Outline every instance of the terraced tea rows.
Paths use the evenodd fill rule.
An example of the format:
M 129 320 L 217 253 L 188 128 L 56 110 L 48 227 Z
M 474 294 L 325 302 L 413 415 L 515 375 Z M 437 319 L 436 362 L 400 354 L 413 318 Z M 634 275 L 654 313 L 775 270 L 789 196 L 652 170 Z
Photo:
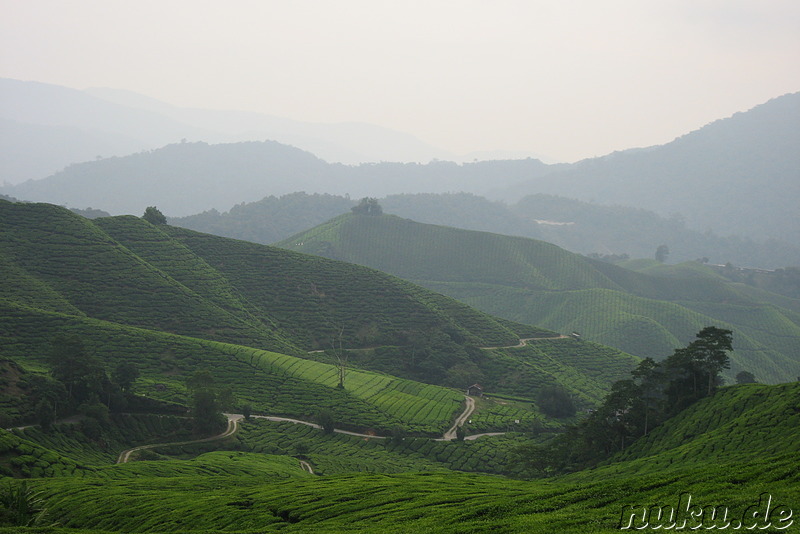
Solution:
M 282 242 L 280 246 L 376 267 L 495 315 L 563 333 L 580 332 L 584 339 L 611 346 L 630 354 L 660 360 L 691 341 L 693 334 L 709 324 L 735 331 L 730 380 L 741 370 L 748 370 L 765 382 L 777 383 L 785 377 L 800 374 L 800 357 L 795 348 L 800 342 L 800 320 L 797 300 L 743 291 L 697 261 L 677 266 L 660 265 L 641 273 L 573 254 L 541 241 L 422 224 L 392 216 L 369 217 L 346 214 Z

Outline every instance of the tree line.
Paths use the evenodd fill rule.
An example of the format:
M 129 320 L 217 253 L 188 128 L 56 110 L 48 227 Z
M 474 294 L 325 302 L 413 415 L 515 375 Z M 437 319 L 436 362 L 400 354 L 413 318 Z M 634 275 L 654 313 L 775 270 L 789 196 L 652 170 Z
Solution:
M 631 378 L 616 381 L 602 404 L 579 423 L 572 426 L 545 445 L 525 445 L 518 451 L 532 474 L 546 476 L 576 471 L 593 466 L 630 446 L 638 438 L 645 436 L 657 426 L 699 400 L 712 394 L 722 384 L 721 371 L 730 367 L 728 352 L 732 350 L 732 331 L 711 326 L 702 329 L 686 347 L 677 349 L 661 363 L 645 357 L 631 373 Z

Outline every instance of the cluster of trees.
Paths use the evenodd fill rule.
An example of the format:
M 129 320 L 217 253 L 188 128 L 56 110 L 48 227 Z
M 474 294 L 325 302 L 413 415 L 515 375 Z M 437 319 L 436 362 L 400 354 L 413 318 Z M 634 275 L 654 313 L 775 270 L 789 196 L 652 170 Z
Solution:
M 383 209 L 376 198 L 366 197 L 360 200 L 359 204 L 351 208 L 351 210 L 354 214 L 361 215 L 365 215 L 378 216 L 383 214 Z
M 79 414 L 84 416 L 81 422 L 83 432 L 90 437 L 97 437 L 102 427 L 109 422 L 109 413 L 124 411 L 133 400 L 132 389 L 139 376 L 138 368 L 129 362 L 120 362 L 108 373 L 102 361 L 88 351 L 81 338 L 75 335 L 60 335 L 53 338 L 51 350 L 47 358 L 50 369 L 50 374 L 31 374 L 25 377 L 24 386 L 28 393 L 28 404 L 32 407 L 36 422 L 46 429 L 57 419 Z M 186 385 L 190 395 L 190 411 L 195 423 L 195 429 L 198 433 L 205 434 L 219 430 L 226 422 L 221 410 L 233 408 L 236 402 L 231 388 L 220 386 L 208 370 L 199 370 L 186 380 Z M 249 407 L 245 407 L 249 415 Z
M 223 387 L 218 384 L 210 371 L 206 370 L 199 370 L 186 380 L 186 385 L 191 397 L 191 412 L 196 432 L 200 434 L 209 434 L 217 431 L 225 426 L 225 418 L 221 410 L 233 408 L 236 402 L 232 389 L 228 387 Z M 248 419 L 251 411 L 249 406 L 244 410 Z
M 107 422 L 110 411 L 122 411 L 127 404 L 126 396 L 130 391 L 139 375 L 138 369 L 130 362 L 121 362 L 112 371 L 110 375 L 101 361 L 87 350 L 81 338 L 75 335 L 58 335 L 53 339 L 51 349 L 47 359 L 50 369 L 49 375 L 33 374 L 27 377 L 25 386 L 28 392 L 28 401 L 33 407 L 36 420 L 43 428 L 48 428 L 58 418 L 80 413 L 87 416 L 85 425 L 90 434 L 97 431 L 97 426 Z
M 705 327 L 688 346 L 675 350 L 673 354 L 659 363 L 647 357 L 631 372 L 632 378 L 615 382 L 602 405 L 577 425 L 572 426 L 545 446 L 525 446 L 519 451 L 532 472 L 538 475 L 547 475 L 574 471 L 590 467 L 624 449 L 637 439 L 648 434 L 654 427 L 683 410 L 701 398 L 711 395 L 722 382 L 721 371 L 730 367 L 728 352 L 732 350 L 732 331 L 714 327 Z
M 147 221 L 154 225 L 166 225 L 167 221 L 166 217 L 156 206 L 150 206 L 146 208 L 142 218 Z

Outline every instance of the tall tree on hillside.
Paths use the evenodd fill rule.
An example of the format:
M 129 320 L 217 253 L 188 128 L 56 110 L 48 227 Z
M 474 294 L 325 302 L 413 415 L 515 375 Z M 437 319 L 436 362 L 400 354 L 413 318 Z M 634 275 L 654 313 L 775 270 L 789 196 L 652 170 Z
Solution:
M 333 338 L 331 342 L 338 370 L 338 388 L 344 389 L 345 378 L 347 373 L 348 353 L 343 348 L 343 341 L 344 325 L 340 325 L 337 336 Z
M 224 420 L 220 400 L 220 392 L 216 386 L 216 381 L 209 370 L 197 370 L 186 381 L 187 388 L 191 394 L 191 411 L 196 431 L 202 434 L 207 434 L 220 428 Z M 232 398 L 232 392 L 227 392 L 222 397 L 228 396 Z
M 382 215 L 383 209 L 376 198 L 366 197 L 361 199 L 358 205 L 350 209 L 354 214 L 361 215 L 366 215 L 377 216 Z
M 673 354 L 660 363 L 646 358 L 631 372 L 633 379 L 616 381 L 602 404 L 586 418 L 544 447 L 528 446 L 520 450 L 523 460 L 535 471 L 544 474 L 575 470 L 590 466 L 629 446 L 631 442 L 648 433 L 650 428 L 668 419 L 698 400 L 713 393 L 715 387 L 721 383 L 720 372 L 730 366 L 727 352 L 732 351 L 732 331 L 714 327 L 705 327 L 697 335 L 697 339 L 685 347 L 676 349 Z
M 101 396 L 103 389 L 107 386 L 108 378 L 102 363 L 98 358 L 90 354 L 85 347 L 82 339 L 74 335 L 59 335 L 53 339 L 48 361 L 51 367 L 51 375 L 66 386 L 69 398 L 73 399 L 79 403 L 88 400 L 94 395 Z
M 116 366 L 112 372 L 112 380 L 120 387 L 123 392 L 128 392 L 134 383 L 139 377 L 139 371 L 137 367 L 130 362 L 121 362 Z
M 163 213 L 154 206 L 150 206 L 146 208 L 142 218 L 147 221 L 154 225 L 167 225 L 167 220 Z

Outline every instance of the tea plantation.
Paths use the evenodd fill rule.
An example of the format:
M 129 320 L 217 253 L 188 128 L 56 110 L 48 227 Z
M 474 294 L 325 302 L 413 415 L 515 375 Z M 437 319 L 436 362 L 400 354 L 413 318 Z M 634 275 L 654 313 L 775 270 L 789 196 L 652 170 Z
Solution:
M 580 473 L 535 479 L 529 450 L 548 443 L 604 398 L 615 381 L 628 377 L 641 360 L 622 351 L 534 326 L 492 316 L 437 293 L 370 268 L 123 217 L 87 220 L 54 205 L 0 202 L 0 419 L 6 429 L 0 430 L 0 533 L 420 532 L 443 533 L 496 532 L 616 532 L 631 506 L 667 506 L 689 491 L 697 503 L 728 506 L 738 518 L 768 492 L 777 504 L 800 512 L 800 481 L 797 466 L 800 438 L 800 387 L 796 384 L 727 386 L 672 417 L 614 456 Z M 618 291 L 624 282 L 639 285 L 638 306 L 662 287 L 648 278 L 581 267 L 573 270 L 560 249 L 544 247 L 551 267 L 536 268 L 512 241 L 499 241 L 492 250 L 503 266 L 495 283 L 520 276 L 549 299 L 548 291 L 574 292 L 554 280 L 603 284 L 587 291 Z M 785 318 L 785 339 L 775 341 L 767 360 L 791 344 L 793 317 L 765 306 L 756 323 L 748 321 L 746 310 L 715 303 L 707 309 L 663 308 L 689 329 L 701 324 L 717 305 L 729 325 L 742 326 L 742 347 L 757 348 L 751 332 Z M 537 394 L 556 390 L 579 408 L 576 416 L 551 415 Z M 440 439 L 473 400 L 475 406 L 454 441 Z M 464 258 L 465 251 L 438 230 L 428 230 L 440 247 Z M 223 398 L 235 433 L 218 435 Z M 775 514 L 761 531 L 793 531 Z M 486 394 L 465 403 L 465 389 L 478 381 Z M 215 418 L 202 427 L 203 399 L 213 404 Z M 468 283 L 481 269 L 464 266 L 459 283 Z M 499 286 L 511 296 L 529 289 L 484 284 L 481 291 Z M 152 444 L 119 464 L 121 451 Z M 482 248 L 484 236 L 468 236 L 475 247 Z M 296 419 L 302 422 L 268 420 L 268 415 Z

